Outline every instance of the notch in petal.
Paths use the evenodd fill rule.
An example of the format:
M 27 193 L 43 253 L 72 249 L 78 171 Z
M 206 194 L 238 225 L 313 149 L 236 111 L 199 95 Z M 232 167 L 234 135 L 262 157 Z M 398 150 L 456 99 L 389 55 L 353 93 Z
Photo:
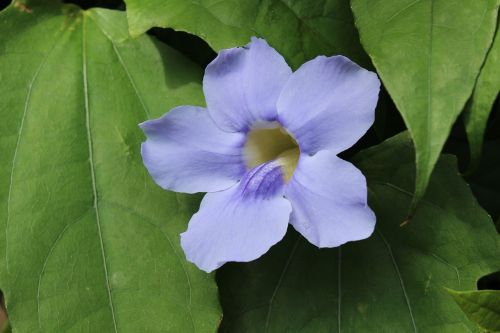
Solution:
M 217 57 L 207 66 L 203 82 L 203 88 L 209 113 L 220 128 L 227 131 L 247 131 L 255 121 L 274 121 L 277 116 L 276 105 L 280 92 L 291 74 L 291 70 L 282 56 L 262 39 L 253 37 L 250 43 L 244 47 L 228 49 L 220 51 Z
M 313 156 L 302 155 L 292 180 L 285 189 L 285 196 L 291 201 L 293 208 L 290 223 L 310 242 L 319 247 L 335 247 L 350 241 L 365 239 L 371 235 L 374 229 L 376 217 L 367 204 L 367 189 L 365 177 L 355 166 L 337 157 L 334 152 L 326 151 L 321 151 Z
M 245 139 L 243 134 L 224 132 L 217 127 L 204 108 L 191 106 L 182 106 L 173 109 L 168 113 L 158 119 L 146 121 L 140 125 L 148 139 L 142 145 L 141 151 L 144 163 L 156 183 L 165 189 L 188 193 L 217 191 L 226 189 L 237 183 L 245 173 L 245 168 L 242 149 Z
M 283 89 L 277 105 L 280 123 L 298 140 L 302 152 L 312 155 L 318 151 L 328 149 L 339 153 L 350 147 L 360 139 L 374 122 L 375 112 L 380 86 L 380 82 L 376 74 L 362 68 L 347 58 L 342 56 L 325 57 L 320 56 L 300 66 L 297 71 L 293 73 Z

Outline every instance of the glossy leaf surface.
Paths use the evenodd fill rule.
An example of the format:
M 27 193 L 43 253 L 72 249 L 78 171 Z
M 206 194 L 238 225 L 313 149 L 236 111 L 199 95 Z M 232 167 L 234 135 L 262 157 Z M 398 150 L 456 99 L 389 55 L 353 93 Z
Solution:
M 360 44 L 358 34 L 354 26 L 348 0 L 295 1 L 287 0 L 247 0 L 243 1 L 223 0 L 203 0 L 194 2 L 182 0 L 126 0 L 129 25 L 132 35 L 138 35 L 155 26 L 172 28 L 194 34 L 204 39 L 213 49 L 218 50 L 247 44 L 252 36 L 263 37 L 285 57 L 291 66 L 297 67 L 305 61 L 318 55 L 342 54 L 363 65 L 369 65 L 369 61 Z
M 16 3 L 0 13 L 0 29 L 11 33 L 0 35 L 0 95 L 2 99 L 0 106 L 0 150 L 3 162 L 0 167 L 0 287 L 5 294 L 10 320 L 15 332 L 214 332 L 217 326 L 220 314 L 213 277 L 202 272 L 185 260 L 179 245 L 179 235 L 198 203 L 196 198 L 165 192 L 155 185 L 142 164 L 140 145 L 144 138 L 138 124 L 149 117 L 158 116 L 177 104 L 203 102 L 200 86 L 201 71 L 178 53 L 147 36 L 129 39 L 125 13 L 99 9 L 83 11 L 74 6 L 32 1 L 21 7 Z
M 472 91 L 484 59 L 493 39 L 496 27 L 499 0 L 472 0 L 460 1 L 426 0 L 376 0 L 352 0 L 352 7 L 363 46 L 370 56 L 380 77 L 403 117 L 415 144 L 417 170 L 415 196 L 410 211 L 414 211 L 416 204 L 424 194 L 433 170 L 453 124 L 462 110 Z

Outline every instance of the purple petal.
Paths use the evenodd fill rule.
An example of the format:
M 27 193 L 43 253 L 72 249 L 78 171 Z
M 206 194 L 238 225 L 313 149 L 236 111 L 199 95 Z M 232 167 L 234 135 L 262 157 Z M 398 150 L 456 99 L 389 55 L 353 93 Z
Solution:
M 244 262 L 256 259 L 268 251 L 270 247 L 282 239 L 286 232 L 291 210 L 291 204 L 283 196 L 283 176 L 281 168 L 277 164 L 270 162 L 256 167 L 247 174 L 238 185 L 224 191 L 215 193 L 209 193 L 204 197 L 199 210 L 190 220 L 188 230 L 181 235 L 181 244 L 188 260 L 196 264 L 200 269 L 209 272 L 230 261 Z
M 245 167 L 242 155 L 242 148 L 245 138 L 243 134 L 223 132 L 217 127 L 204 108 L 189 106 L 182 106 L 173 109 L 168 113 L 158 119 L 146 121 L 140 125 L 148 138 L 142 145 L 142 155 L 144 163 L 156 183 L 165 189 L 187 193 L 219 191 L 231 187 L 244 175 Z
M 348 148 L 360 139 L 373 123 L 374 119 L 374 112 L 377 102 L 380 84 L 376 74 L 362 68 L 343 56 L 328 57 L 320 56 L 300 66 L 297 71 L 293 73 L 285 86 L 277 104 L 280 122 L 297 139 L 302 152 L 312 155 L 318 151 L 326 149 L 332 150 L 338 153 Z
M 253 37 L 251 42 L 244 47 L 222 50 L 215 59 L 207 66 L 203 82 L 203 87 L 208 109 L 211 116 L 220 128 L 229 131 L 247 131 L 255 121 L 274 121 L 277 116 L 276 105 L 280 92 L 291 74 L 291 70 L 282 56 L 269 46 L 265 40 Z
M 367 188 L 365 178 L 361 172 L 350 163 L 338 158 L 332 151 L 321 151 L 313 156 L 302 155 L 296 170 L 292 179 L 285 189 L 285 195 L 292 204 L 293 210 L 290 221 L 294 228 L 313 244 L 319 247 L 335 247 L 350 241 L 365 239 L 372 234 L 375 224 L 375 216 L 367 204 Z

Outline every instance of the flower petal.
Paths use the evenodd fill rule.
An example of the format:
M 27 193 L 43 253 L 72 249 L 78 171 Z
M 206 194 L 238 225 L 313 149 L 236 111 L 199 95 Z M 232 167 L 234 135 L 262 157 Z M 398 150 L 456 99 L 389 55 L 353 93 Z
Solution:
M 156 183 L 165 189 L 187 193 L 219 191 L 231 187 L 244 175 L 245 167 L 242 155 L 245 138 L 243 134 L 223 132 L 217 127 L 204 108 L 191 106 L 182 106 L 173 109 L 159 119 L 146 121 L 140 125 L 148 138 L 142 145 L 142 155 L 144 163 Z
M 281 168 L 277 164 L 270 162 L 256 167 L 247 174 L 238 185 L 224 191 L 215 193 L 209 193 L 204 197 L 199 210 L 190 220 L 188 230 L 181 235 L 181 244 L 188 260 L 196 264 L 200 269 L 209 272 L 230 261 L 244 262 L 256 259 L 268 251 L 270 247 L 282 239 L 286 233 L 291 209 L 290 203 L 282 196 L 283 184 L 283 176 Z
M 350 163 L 338 158 L 332 151 L 321 151 L 313 156 L 302 155 L 292 179 L 285 189 L 285 197 L 291 201 L 293 209 L 290 221 L 294 228 L 313 244 L 319 247 L 335 247 L 350 241 L 365 239 L 372 234 L 375 224 L 375 216 L 367 204 L 367 190 L 365 178 L 361 172 Z
M 373 123 L 374 119 L 374 112 L 377 102 L 380 84 L 377 75 L 360 67 L 345 57 L 341 56 L 326 57 L 320 56 L 300 66 L 297 71 L 293 73 L 283 89 L 277 104 L 279 121 L 298 141 L 301 151 L 311 155 L 321 150 L 326 149 L 332 150 L 338 153 L 348 148 L 358 141 Z
M 291 70 L 282 56 L 267 44 L 265 40 L 253 37 L 250 43 L 244 47 L 222 50 L 215 59 L 207 66 L 203 82 L 203 87 L 208 109 L 211 116 L 220 128 L 229 131 L 247 131 L 255 121 L 274 121 L 277 116 L 276 105 L 280 92 L 291 74 Z

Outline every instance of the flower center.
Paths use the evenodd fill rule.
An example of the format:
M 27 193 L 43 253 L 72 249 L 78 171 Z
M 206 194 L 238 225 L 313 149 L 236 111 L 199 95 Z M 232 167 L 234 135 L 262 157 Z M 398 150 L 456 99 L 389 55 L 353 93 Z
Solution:
M 293 137 L 282 127 L 278 124 L 273 122 L 264 125 L 256 126 L 249 131 L 247 135 L 247 140 L 244 147 L 244 151 L 245 161 L 248 168 L 253 168 L 264 163 L 271 161 L 276 161 L 282 168 L 285 180 L 286 181 L 290 180 L 296 168 L 300 154 L 299 146 Z

